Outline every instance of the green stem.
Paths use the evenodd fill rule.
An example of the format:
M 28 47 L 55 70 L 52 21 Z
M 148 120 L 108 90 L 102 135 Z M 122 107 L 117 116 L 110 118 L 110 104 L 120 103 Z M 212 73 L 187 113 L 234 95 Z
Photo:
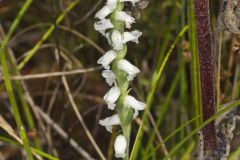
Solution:
M 10 28 L 6 36 L 3 40 L 0 50 L 1 63 L 2 67 L 3 74 L 6 87 L 11 105 L 13 108 L 13 112 L 21 138 L 22 138 L 25 151 L 26 151 L 27 157 L 28 160 L 32 160 L 34 159 L 32 153 L 26 133 L 21 119 L 17 104 L 14 93 L 13 92 L 13 88 L 10 79 L 8 69 L 6 56 L 5 52 L 5 48 L 7 45 L 12 35 L 15 30 L 21 19 L 25 13 L 27 9 L 28 9 L 32 2 L 32 0 L 27 0 L 22 7 Z

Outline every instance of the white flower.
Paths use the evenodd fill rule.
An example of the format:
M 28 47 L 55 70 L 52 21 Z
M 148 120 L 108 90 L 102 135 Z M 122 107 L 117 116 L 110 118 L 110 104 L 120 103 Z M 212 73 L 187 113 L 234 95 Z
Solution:
M 135 22 L 135 19 L 131 16 L 126 13 L 127 12 L 122 11 L 118 11 L 116 14 L 116 18 L 117 20 L 125 22 L 126 28 L 131 28 L 131 24 Z
M 118 68 L 121 70 L 125 71 L 128 75 L 128 77 L 127 77 L 129 81 L 132 81 L 134 78 L 140 71 L 138 68 L 133 65 L 128 61 L 124 59 L 120 60 L 118 62 Z
M 108 110 L 109 109 L 113 110 L 114 109 L 116 105 L 115 103 L 119 97 L 120 95 L 120 91 L 119 89 L 116 85 L 110 89 L 105 95 L 103 99 L 105 100 L 108 106 Z
M 108 41 L 109 44 L 111 45 L 110 33 L 108 31 L 107 33 L 103 34 Z
M 133 5 L 136 5 L 134 4 L 140 1 L 141 0 L 120 0 L 120 2 L 132 2 Z
M 110 69 L 110 68 L 109 64 L 116 58 L 117 54 L 114 50 L 110 50 L 106 52 L 97 62 L 97 63 L 102 65 L 105 69 Z
M 139 30 L 135 30 L 131 32 L 124 32 L 123 37 L 123 43 L 126 43 L 130 41 L 137 43 L 138 43 L 138 39 L 142 34 L 142 32 L 137 31 Z
M 110 85 L 108 86 L 112 86 L 116 79 L 116 76 L 112 70 L 105 70 L 102 72 L 102 76 L 106 79 L 106 82 Z
M 112 45 L 115 50 L 121 50 L 123 46 L 123 41 L 122 37 L 123 37 L 121 33 L 117 30 L 114 30 L 111 35 L 111 39 Z
M 107 0 L 107 3 L 106 3 L 109 7 L 110 8 L 114 10 L 115 9 L 116 9 L 117 4 L 117 0 Z
M 105 30 L 110 29 L 114 27 L 110 20 L 111 19 L 102 19 L 98 22 L 95 22 L 94 26 L 95 30 L 99 31 L 100 33 L 104 34 Z
M 120 121 L 119 116 L 120 115 L 116 114 L 110 117 L 108 117 L 104 119 L 99 121 L 99 124 L 105 127 L 107 131 L 112 132 L 112 126 L 115 125 L 120 125 Z
M 106 5 L 96 13 L 95 18 L 103 19 L 111 13 L 112 13 L 114 9 L 113 9 L 107 5 Z
M 122 135 L 118 135 L 115 140 L 114 144 L 115 156 L 117 158 L 125 158 L 126 154 L 127 142 L 126 138 Z
M 138 114 L 139 109 L 140 110 L 144 110 L 146 105 L 146 104 L 135 99 L 133 96 L 127 95 L 124 99 L 124 106 L 126 107 L 130 107 L 134 109 L 135 111 L 134 116 L 135 118 Z

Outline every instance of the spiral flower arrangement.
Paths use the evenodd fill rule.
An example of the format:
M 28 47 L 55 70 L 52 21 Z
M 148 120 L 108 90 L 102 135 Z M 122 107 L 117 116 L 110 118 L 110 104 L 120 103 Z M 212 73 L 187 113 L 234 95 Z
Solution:
M 105 6 L 98 11 L 94 17 L 100 20 L 94 24 L 94 28 L 102 34 L 108 41 L 112 48 L 103 55 L 97 62 L 97 63 L 102 65 L 105 70 L 102 72 L 102 76 L 106 79 L 106 81 L 111 88 L 108 91 L 103 98 L 108 106 L 108 109 L 117 111 L 117 114 L 110 117 L 104 119 L 99 122 L 102 126 L 106 127 L 107 131 L 112 132 L 112 126 L 117 125 L 121 125 L 122 133 L 117 136 L 114 143 L 115 157 L 128 159 L 129 146 L 131 127 L 131 123 L 132 119 L 138 116 L 138 111 L 145 109 L 146 104 L 137 100 L 132 96 L 128 94 L 130 91 L 129 86 L 129 82 L 134 80 L 136 76 L 140 71 L 139 69 L 124 58 L 127 52 L 127 47 L 126 43 L 131 42 L 138 43 L 138 39 L 143 33 L 137 30 L 131 31 L 125 31 L 125 28 L 130 29 L 135 20 L 132 16 L 123 11 L 124 6 L 124 2 L 131 2 L 133 6 L 140 0 L 107 0 Z

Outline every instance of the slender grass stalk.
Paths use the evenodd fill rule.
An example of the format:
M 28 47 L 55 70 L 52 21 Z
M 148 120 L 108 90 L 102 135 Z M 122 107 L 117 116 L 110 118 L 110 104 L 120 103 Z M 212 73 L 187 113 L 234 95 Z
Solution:
M 16 90 L 19 96 L 21 104 L 22 104 L 23 110 L 26 120 L 27 125 L 29 130 L 34 132 L 36 131 L 36 127 L 30 110 L 24 95 L 24 92 L 21 85 L 20 81 L 16 80 L 18 81 L 15 81 Z M 36 135 L 33 139 L 35 147 L 38 149 L 41 149 L 41 144 L 40 140 Z M 15 73 L 14 74 L 14 75 L 18 75 L 20 74 L 15 72 L 17 71 L 16 66 L 11 67 L 13 68 Z
M 158 55 L 157 62 L 156 66 L 157 66 L 158 69 L 162 63 L 163 60 L 168 46 L 168 44 L 170 40 L 172 28 L 173 23 L 174 25 L 174 21 L 176 21 L 177 17 L 177 10 L 178 8 L 176 4 L 174 4 L 173 7 L 173 9 L 170 16 L 169 17 L 169 21 L 166 26 L 167 29 L 165 35 L 164 33 L 164 38 L 162 44 L 161 49 Z
M 56 27 L 56 25 L 60 24 L 63 20 L 64 18 L 70 10 L 71 10 L 78 4 L 80 0 L 74 0 L 74 1 L 70 3 L 66 9 L 66 10 L 63 11 L 58 17 L 55 24 L 52 24 L 48 30 L 46 31 L 42 37 L 28 53 L 26 57 L 23 60 L 18 66 L 18 70 L 21 70 L 26 64 L 34 55 L 38 50 L 42 44 L 42 43 L 48 39 L 55 29 Z
M 195 11 L 197 30 L 197 35 L 198 49 L 200 68 L 201 87 L 202 105 L 202 112 L 204 122 L 206 120 L 215 114 L 215 107 L 214 74 L 214 69 L 213 50 L 211 36 L 210 14 L 209 13 L 209 0 L 195 0 Z M 203 129 L 203 134 L 204 150 L 206 154 L 211 154 L 215 148 L 216 146 L 216 137 L 215 122 L 213 121 L 205 127 Z
M 186 43 L 187 35 L 187 34 L 182 37 L 181 38 L 182 46 L 178 45 L 177 47 L 178 59 L 179 68 L 180 76 L 179 88 L 180 90 L 179 94 L 180 102 L 179 106 L 177 107 L 179 111 L 176 113 L 180 115 L 185 115 L 177 117 L 177 122 L 180 124 L 184 123 L 189 116 L 188 115 L 189 112 L 186 110 L 189 110 L 189 101 L 188 88 L 188 84 L 186 70 L 187 62 L 185 57 L 184 54 L 186 48 L 183 47 L 184 43 L 185 41 Z M 185 11 L 187 8 L 187 1 L 185 0 L 181 0 L 181 6 L 182 4 L 181 11 L 181 18 L 179 21 L 181 28 L 185 26 L 187 19 L 187 14 Z M 186 132 L 187 131 L 183 129 L 180 133 L 179 137 L 177 138 L 181 139 L 185 137 Z M 184 151 L 184 149 L 182 149 L 178 152 L 182 155 Z
M 235 160 L 239 158 L 240 152 L 240 146 L 238 149 L 229 155 L 228 160 Z
M 0 54 L 2 54 L 2 50 L 4 50 L 4 49 L 8 43 L 11 37 L 19 23 L 22 17 L 25 13 L 26 11 L 30 6 L 32 2 L 32 0 L 26 0 L 26 2 L 24 4 L 21 8 L 21 9 L 16 17 L 13 22 L 6 36 L 3 40 L 2 44 L 1 45 L 0 52 L 1 50 Z
M 186 149 L 184 152 L 184 153 L 180 159 L 181 160 L 186 160 L 191 159 L 192 155 L 192 152 L 195 148 L 196 144 L 194 141 L 191 143 L 190 144 Z
M 195 122 L 200 116 L 201 115 L 197 116 L 183 124 L 179 127 L 176 129 L 165 138 L 164 138 L 163 142 L 166 142 L 174 136 L 184 128 L 193 122 Z M 160 145 L 163 145 L 163 143 L 159 143 L 153 150 L 151 153 L 149 153 L 146 159 L 149 159 L 151 155 L 152 156 L 154 153 L 155 151 L 156 153 L 157 149 L 158 149 L 162 146 Z
M 46 158 L 50 160 L 59 160 L 59 159 L 48 154 L 38 149 L 31 147 L 32 152 L 34 152 L 38 155 L 44 158 Z M 0 140 L 5 142 L 11 144 L 19 146 L 21 146 L 23 145 L 14 140 L 1 136 L 0 135 Z
M 147 119 L 147 112 L 149 112 L 150 108 L 151 107 L 154 95 L 156 89 L 159 81 L 161 77 L 163 70 L 164 69 L 169 58 L 172 52 L 181 36 L 183 36 L 186 31 L 187 31 L 189 27 L 187 26 L 185 26 L 180 32 L 174 41 L 167 53 L 160 68 L 156 69 L 153 75 L 152 82 L 150 91 L 147 97 L 146 105 L 147 105 L 143 115 L 142 117 L 142 121 L 140 126 L 138 130 L 137 136 L 134 143 L 133 149 L 131 154 L 130 159 L 136 159 L 140 146 L 143 134 L 143 125 L 146 123 Z
M 223 104 L 221 108 L 224 107 L 223 109 L 219 111 L 211 117 L 209 118 L 200 125 L 195 129 L 192 131 L 174 147 L 173 147 L 168 156 L 167 156 L 163 159 L 166 160 L 174 155 L 175 152 L 179 150 L 182 145 L 184 144 L 193 136 L 199 131 L 205 127 L 210 123 L 214 121 L 214 120 L 228 111 L 229 111 L 235 107 L 238 107 L 236 106 L 240 105 L 240 100 L 236 101 L 235 101 L 230 104 L 224 105 Z
M 21 92 L 21 87 L 20 83 L 16 83 L 19 81 L 15 81 L 16 88 L 16 92 L 18 93 L 20 100 L 20 101 L 22 105 L 26 120 L 28 128 L 29 129 L 32 131 L 35 130 L 35 126 L 34 121 L 33 119 L 30 111 L 25 98 L 23 92 L 22 90 Z M 13 66 L 13 55 L 11 50 L 9 48 L 8 50 L 8 54 L 9 52 L 8 56 L 10 54 L 9 62 L 11 67 L 9 68 L 13 69 L 9 72 L 13 71 L 15 76 L 16 69 L 17 68 Z M 36 137 L 34 137 L 34 144 L 36 147 L 36 148 L 40 149 L 41 147 L 39 139 Z M 2 33 L 0 33 L 2 37 L 5 37 L 5 34 L 1 26 L 0 28 L 0 32 Z
M 190 47 L 192 55 L 191 66 L 191 95 L 194 108 L 194 116 L 196 116 L 200 114 L 201 112 L 201 96 L 200 81 L 199 64 L 198 59 L 197 48 L 196 43 L 197 45 L 196 34 L 195 17 L 194 6 L 193 1 L 188 1 L 187 5 L 188 7 L 188 21 L 190 29 L 189 30 L 190 43 Z M 195 127 L 197 127 L 200 125 L 201 121 L 201 116 L 196 122 Z
M 156 126 L 159 128 L 166 112 L 168 108 L 170 102 L 173 94 L 179 81 L 180 73 L 181 72 L 178 72 L 175 77 L 173 82 L 172 83 L 170 88 L 165 99 L 164 104 L 160 107 L 162 107 L 161 111 L 156 123 Z M 150 137 L 146 146 L 146 150 L 148 150 L 153 143 L 155 136 L 156 132 L 154 129 L 153 132 L 151 132 L 150 136 L 148 137 Z M 148 152 L 145 153 L 148 154 Z M 144 155 L 143 157 L 145 157 Z
M 13 89 L 9 75 L 8 70 L 6 55 L 5 48 L 9 41 L 12 35 L 19 23 L 21 19 L 27 10 L 30 6 L 32 2 L 32 0 L 27 0 L 22 7 L 10 28 L 6 36 L 3 40 L 3 43 L 1 44 L 0 53 L 2 69 L 6 87 L 11 105 L 13 109 L 14 118 L 15 118 L 17 125 L 18 129 L 20 133 L 21 138 L 23 141 L 24 148 L 26 152 L 28 160 L 32 160 L 34 159 L 32 153 L 26 133 L 21 119 L 17 104 L 13 90 Z

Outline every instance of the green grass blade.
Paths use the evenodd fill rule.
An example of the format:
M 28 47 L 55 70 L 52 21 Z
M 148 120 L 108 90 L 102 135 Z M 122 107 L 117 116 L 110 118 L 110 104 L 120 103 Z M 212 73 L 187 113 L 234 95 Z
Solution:
M 216 114 L 205 121 L 195 129 L 191 132 L 183 139 L 170 151 L 169 155 L 164 158 L 164 160 L 166 160 L 170 158 L 172 156 L 173 156 L 176 151 L 185 143 L 200 130 L 210 123 L 211 122 L 226 112 L 229 111 L 235 107 L 239 105 L 240 105 L 240 100 L 233 102 L 231 104 L 223 105 L 225 106 L 220 108 L 224 108 L 223 109 L 216 113 Z
M 192 152 L 195 148 L 196 143 L 194 141 L 191 143 L 190 144 L 184 153 L 180 160 L 188 160 L 192 158 Z
M 32 0 L 26 0 L 26 1 L 22 7 L 21 8 L 21 9 L 16 17 L 13 22 L 6 36 L 3 40 L 2 44 L 1 45 L 0 52 L 1 50 L 0 54 L 2 54 L 2 52 L 6 46 L 14 32 L 16 28 L 21 20 L 22 17 L 25 13 L 27 9 L 28 9 L 32 2 Z
M 239 158 L 240 152 L 240 146 L 238 149 L 229 155 L 228 160 L 237 160 Z
M 171 37 L 171 33 L 173 25 L 177 18 L 177 6 L 176 3 L 173 7 L 173 11 L 171 13 L 171 15 L 170 15 L 168 24 L 166 26 L 167 29 L 165 35 L 164 33 L 164 37 L 161 47 L 161 49 L 158 55 L 157 62 L 157 68 L 159 68 L 162 62 L 165 55 L 164 53 L 166 53 L 168 45 L 169 42 Z
M 195 122 L 200 116 L 200 115 L 196 117 L 195 117 L 192 119 L 188 121 L 175 130 L 165 138 L 164 138 L 163 142 L 165 143 L 166 142 L 174 136 L 184 128 L 193 122 Z M 151 155 L 155 154 L 153 153 L 155 152 L 160 148 L 163 143 L 161 143 L 157 145 L 152 152 L 148 155 L 146 159 L 148 159 Z
M 162 64 L 159 69 L 154 72 L 152 82 L 151 88 L 149 93 L 147 97 L 146 105 L 147 105 L 143 115 L 142 122 L 138 130 L 138 131 L 133 148 L 130 158 L 131 159 L 136 159 L 138 151 L 140 147 L 141 142 L 143 134 L 143 125 L 147 119 L 147 113 L 149 110 L 153 100 L 154 94 L 163 71 L 170 56 L 177 43 L 181 36 L 183 36 L 186 31 L 187 31 L 189 27 L 187 26 L 185 26 L 180 32 L 174 41 L 166 55 L 166 56 L 164 59 Z
M 33 148 L 31 147 L 32 152 L 34 152 L 38 155 L 44 158 L 46 158 L 50 160 L 59 160 L 59 159 L 48 154 L 42 151 L 35 148 Z M 22 146 L 23 145 L 14 140 L 1 136 L 0 135 L 0 140 L 10 144 L 13 144 L 18 146 Z
M 164 116 L 167 111 L 169 103 L 170 103 L 172 96 L 175 90 L 179 80 L 180 76 L 180 72 L 178 72 L 175 77 L 173 82 L 172 83 L 170 88 L 164 101 L 164 104 L 162 105 L 162 109 L 156 123 L 157 128 L 158 127 L 160 126 Z M 149 137 L 150 137 L 147 144 L 146 150 L 148 150 L 153 143 L 156 132 L 157 131 L 153 130 L 150 135 Z M 148 152 L 144 152 L 147 154 L 148 154 Z
M 199 65 L 198 60 L 197 45 L 196 47 L 197 41 L 196 36 L 195 15 L 193 1 L 188 1 L 188 11 L 189 27 L 190 27 L 189 31 L 190 43 L 190 47 L 192 55 L 191 68 L 191 92 L 193 104 L 194 106 L 195 116 L 199 115 L 201 112 L 201 97 L 200 80 Z M 195 127 L 197 127 L 200 125 L 201 121 L 201 116 L 198 121 L 196 121 Z
M 20 21 L 22 17 L 31 4 L 32 2 L 32 0 L 27 0 L 22 7 L 10 28 L 9 32 L 7 34 L 5 38 L 4 36 L 3 42 L 0 49 L 0 53 L 2 69 L 3 74 L 6 87 L 11 105 L 13 109 L 13 111 L 14 117 L 16 121 L 18 129 L 20 133 L 21 138 L 23 141 L 24 148 L 26 152 L 28 160 L 33 160 L 33 157 L 32 152 L 30 148 L 29 142 L 24 128 L 20 115 L 16 101 L 15 96 L 13 92 L 13 88 L 11 82 L 8 71 L 7 61 L 6 57 L 5 48 L 9 41 L 12 35 Z
M 42 43 L 48 39 L 55 29 L 56 27 L 56 25 L 60 24 L 68 12 L 74 8 L 79 2 L 81 0 L 76 0 L 72 2 L 71 2 L 66 9 L 66 10 L 63 11 L 59 16 L 56 21 L 56 24 L 52 24 L 48 30 L 46 31 L 42 37 L 28 53 L 26 57 L 23 60 L 18 66 L 18 69 L 21 70 L 25 65 L 34 55 L 38 50 L 42 44 Z
M 16 80 L 15 83 L 16 91 L 19 97 L 23 110 L 26 121 L 26 124 L 28 128 L 30 131 L 34 131 L 36 129 L 33 117 L 32 116 L 32 115 L 27 102 L 25 96 L 23 89 L 23 87 L 20 81 Z M 9 53 L 9 60 L 11 71 L 14 76 L 19 75 L 21 75 L 20 74 L 17 69 L 16 65 L 15 60 L 12 53 Z M 34 145 L 37 149 L 41 149 L 41 143 L 38 137 L 36 135 L 33 139 Z M 11 50 L 8 51 L 11 52 Z

